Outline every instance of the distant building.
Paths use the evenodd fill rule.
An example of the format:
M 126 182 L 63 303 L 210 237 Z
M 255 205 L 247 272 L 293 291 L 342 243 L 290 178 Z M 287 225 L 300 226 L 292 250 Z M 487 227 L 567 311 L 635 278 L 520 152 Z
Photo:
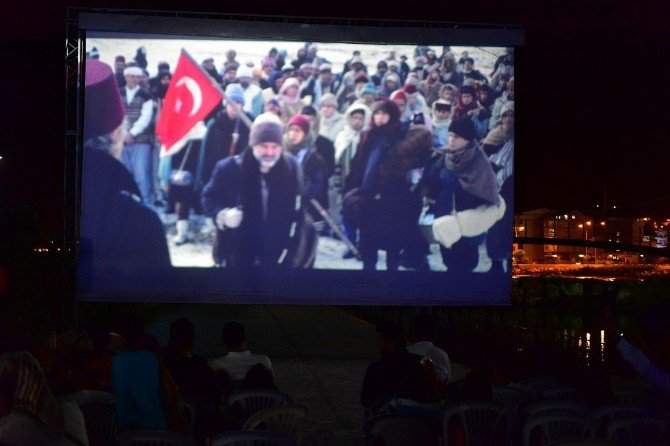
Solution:
M 661 223 L 655 222 L 648 218 L 639 218 L 615 216 L 598 216 L 598 211 L 591 216 L 576 210 L 564 211 L 542 208 L 528 211 L 515 215 L 514 230 L 516 237 L 533 237 L 551 239 L 575 239 L 626 244 L 657 246 L 662 247 L 663 242 L 667 243 L 668 235 Z M 589 247 L 578 247 L 547 244 L 515 244 L 514 250 L 522 249 L 530 262 L 599 262 L 623 260 L 625 256 L 615 249 L 611 250 Z

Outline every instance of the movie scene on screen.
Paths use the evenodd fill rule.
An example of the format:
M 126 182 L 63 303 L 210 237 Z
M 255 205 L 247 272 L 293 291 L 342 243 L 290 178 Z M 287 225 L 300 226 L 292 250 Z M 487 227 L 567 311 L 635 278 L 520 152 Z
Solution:
M 336 270 L 456 272 L 471 275 L 507 274 L 511 267 L 512 241 L 514 138 L 514 48 L 435 45 L 416 45 L 141 37 L 133 38 L 110 36 L 86 38 L 86 80 L 81 219 L 82 244 L 106 255 L 92 258 L 103 268 L 130 260 L 130 248 L 123 248 L 123 233 L 134 231 L 131 245 L 144 256 L 137 264 L 153 263 L 192 268 L 280 267 Z M 95 192 L 102 181 L 113 181 L 134 204 L 133 211 L 111 216 L 116 195 Z M 91 153 L 103 153 L 115 163 L 96 163 Z M 122 123 L 110 131 L 102 123 Z

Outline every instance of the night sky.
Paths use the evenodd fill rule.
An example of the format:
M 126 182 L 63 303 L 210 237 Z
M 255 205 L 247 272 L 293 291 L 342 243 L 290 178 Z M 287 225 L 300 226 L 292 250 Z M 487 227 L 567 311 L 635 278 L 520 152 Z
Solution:
M 197 11 L 302 16 L 402 19 L 515 25 L 525 29 L 526 45 L 516 51 L 516 211 L 541 207 L 589 210 L 602 199 L 603 191 L 628 213 L 641 212 L 670 216 L 670 194 L 670 107 L 670 63 L 669 59 L 670 29 L 666 23 L 670 15 L 668 2 L 597 1 L 586 7 L 579 1 L 552 1 L 533 3 L 529 1 L 405 2 L 402 8 L 392 9 L 390 1 L 373 0 L 351 11 L 336 1 L 315 1 L 307 6 L 296 0 L 270 2 L 218 3 L 190 0 L 187 5 Z M 65 6 L 76 6 L 139 9 L 184 10 L 183 1 L 77 2 L 52 1 L 50 5 L 37 7 L 35 2 L 10 0 L 3 8 L 1 33 L 3 61 L 2 78 L 3 115 L 0 136 L 0 209 L 4 211 L 18 204 L 28 204 L 36 209 L 43 230 L 57 236 L 62 230 L 63 196 Z M 654 201 L 640 209 L 629 204 Z

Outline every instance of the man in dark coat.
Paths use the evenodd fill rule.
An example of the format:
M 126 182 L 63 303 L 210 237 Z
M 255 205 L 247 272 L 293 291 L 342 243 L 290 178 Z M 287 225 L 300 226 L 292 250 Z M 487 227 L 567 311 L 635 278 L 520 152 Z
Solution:
M 249 129 L 238 114 L 238 110 L 242 111 L 245 101 L 241 87 L 237 84 L 231 84 L 226 89 L 226 98 L 224 102 L 225 108 L 207 123 L 207 131 L 203 139 L 201 150 L 199 154 L 195 182 L 196 191 L 200 191 L 209 180 L 214 167 L 218 161 L 232 155 L 238 155 L 247 147 L 249 135 Z M 230 103 L 234 101 L 237 105 L 237 109 Z M 248 113 L 249 120 L 254 120 Z
M 82 169 L 81 221 L 80 226 L 81 243 L 80 260 L 80 276 L 90 279 L 101 273 L 108 277 L 126 274 L 136 276 L 143 271 L 160 271 L 170 267 L 170 258 L 164 231 L 160 219 L 153 211 L 141 203 L 137 185 L 128 171 L 117 158 L 123 148 L 124 132 L 123 126 L 124 110 L 115 77 L 110 66 L 89 58 L 86 69 L 86 90 L 83 164 Z
M 378 345 L 382 358 L 370 364 L 366 370 L 361 393 L 361 403 L 364 407 L 368 408 L 378 402 L 396 395 L 401 395 L 420 402 L 434 402 L 436 398 L 429 381 L 426 371 L 421 363 L 422 357 L 408 352 L 405 346 L 405 336 L 401 326 L 397 322 L 389 321 L 384 321 L 377 324 L 376 328 Z
M 300 267 L 311 266 L 316 245 L 316 236 L 304 213 L 303 205 L 301 170 L 295 159 L 290 155 L 282 153 L 282 142 L 283 126 L 278 117 L 271 113 L 264 113 L 258 117 L 252 126 L 249 137 L 249 146 L 238 156 L 225 158 L 217 163 L 210 179 L 202 192 L 202 203 L 204 212 L 215 221 L 217 229 L 217 241 L 213 252 L 215 263 L 220 266 L 277 266 Z

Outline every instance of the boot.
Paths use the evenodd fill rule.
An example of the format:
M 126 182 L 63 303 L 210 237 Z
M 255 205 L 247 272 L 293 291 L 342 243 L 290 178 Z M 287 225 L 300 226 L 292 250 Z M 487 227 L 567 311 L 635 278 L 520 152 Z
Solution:
M 488 255 L 486 244 L 486 239 L 478 247 L 478 264 L 473 270 L 474 273 L 487 273 L 491 268 L 493 263 L 491 258 Z
M 184 244 L 188 242 L 187 236 L 189 225 L 189 220 L 178 220 L 176 224 L 177 234 L 174 240 L 175 245 L 179 246 Z

